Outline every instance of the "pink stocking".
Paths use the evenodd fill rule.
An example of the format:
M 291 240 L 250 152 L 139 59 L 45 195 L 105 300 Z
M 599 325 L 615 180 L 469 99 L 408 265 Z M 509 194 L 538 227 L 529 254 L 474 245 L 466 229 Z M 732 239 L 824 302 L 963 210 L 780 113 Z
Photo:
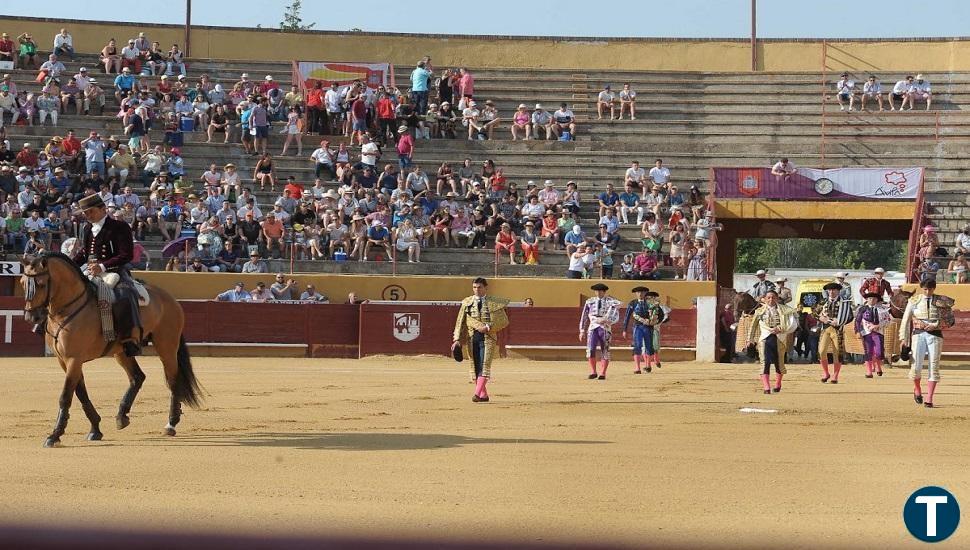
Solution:
M 934 402 L 934 396 L 938 382 L 934 381 L 928 381 L 928 393 L 927 400 L 930 404 Z
M 838 380 L 838 378 L 842 365 L 838 360 L 834 364 L 834 369 L 833 380 Z
M 602 369 L 600 374 L 601 376 L 605 376 L 609 365 L 609 360 L 604 358 L 601 362 L 601 369 Z
M 868 361 L 865 361 L 866 373 L 867 376 L 871 376 L 873 371 L 873 365 L 874 361 L 870 360 L 866 360 Z
M 641 359 L 640 355 L 633 354 L 633 360 L 635 364 L 635 372 L 640 372 L 641 370 Z
M 823 353 L 823 357 L 820 358 L 821 366 L 823 370 L 824 375 L 825 379 L 830 377 L 829 368 L 828 362 L 826 356 L 825 358 Z
M 922 395 L 921 383 L 921 379 L 915 379 L 914 381 L 913 379 L 914 389 L 914 394 L 918 396 Z
M 768 374 L 761 374 L 760 377 L 763 384 L 763 389 L 766 391 L 770 391 L 769 376 Z
M 882 374 L 882 367 L 883 361 L 880 357 L 880 359 L 875 359 L 874 361 L 875 369 L 877 373 Z
M 597 374 L 597 361 L 595 355 L 591 355 L 589 359 L 589 365 L 593 375 Z
M 651 360 L 651 356 L 644 353 L 641 357 L 641 361 L 644 368 L 648 369 L 648 370 L 652 368 L 650 358 Z
M 783 374 L 780 373 L 776 373 L 776 383 L 775 388 L 781 388 L 782 382 Z
M 476 381 L 476 388 L 475 395 L 479 397 L 484 397 L 487 395 L 485 391 L 485 387 L 487 380 L 484 376 L 479 376 Z

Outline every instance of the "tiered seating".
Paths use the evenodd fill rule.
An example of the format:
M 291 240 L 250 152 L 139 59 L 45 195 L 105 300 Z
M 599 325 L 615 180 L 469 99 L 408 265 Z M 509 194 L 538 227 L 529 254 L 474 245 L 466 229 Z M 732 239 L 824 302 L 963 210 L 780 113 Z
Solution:
M 819 75 L 804 73 L 652 73 L 526 69 L 474 70 L 477 96 L 495 101 L 502 117 L 509 117 L 519 103 L 542 103 L 552 111 L 564 100 L 580 119 L 576 142 L 510 141 L 506 122 L 496 132 L 494 141 L 438 140 L 418 141 L 415 158 L 431 175 L 441 162 L 458 163 L 467 156 L 477 164 L 489 157 L 523 188 L 526 181 L 553 179 L 561 189 L 567 180 L 577 180 L 587 203 L 581 214 L 589 232 L 593 233 L 594 197 L 609 182 L 621 184 L 623 172 L 635 158 L 648 168 L 655 157 L 663 158 L 683 190 L 693 183 L 706 190 L 712 165 L 768 165 L 781 156 L 788 156 L 798 166 L 821 166 L 822 107 Z M 943 242 L 952 242 L 953 234 L 970 216 L 970 201 L 965 187 L 967 155 L 957 143 L 970 135 L 970 113 L 964 110 L 970 74 L 926 74 L 934 87 L 934 110 L 899 113 L 841 113 L 833 100 L 825 105 L 826 166 L 871 166 L 926 165 L 929 212 L 940 219 Z M 492 250 L 443 250 L 428 248 L 422 253 L 423 264 L 398 263 L 400 273 L 457 274 L 478 273 L 492 269 Z M 185 135 L 186 174 L 195 179 L 212 163 L 234 162 L 242 175 L 252 174 L 255 159 L 244 154 L 239 144 L 206 143 L 203 131 Z M 122 133 L 111 96 L 104 116 L 63 115 L 58 128 L 7 127 L 8 137 L 15 148 L 25 141 L 41 144 L 50 136 L 72 127 L 82 136 L 92 129 L 115 135 Z M 289 63 L 189 60 L 189 80 L 206 71 L 215 82 L 233 84 L 244 71 L 257 81 L 269 73 L 285 88 L 291 83 Z M 638 121 L 596 121 L 595 96 L 606 82 L 616 89 L 628 81 L 638 93 Z M 307 158 L 320 140 L 316 135 L 304 137 L 304 157 L 275 157 L 276 172 L 282 180 L 291 174 L 304 183 L 312 182 L 312 164 Z M 499 260 L 498 270 L 501 275 L 562 275 L 567 260 L 562 253 L 544 253 L 541 266 L 509 266 Z M 388 263 L 298 262 L 297 271 L 390 272 Z M 67 66 L 71 75 L 83 64 L 93 71 L 107 90 L 114 76 L 101 75 L 93 56 L 83 56 Z M 623 242 L 618 255 L 636 248 L 640 231 L 632 226 L 622 229 Z M 16 70 L 12 74 L 20 89 L 37 89 L 33 72 Z M 406 90 L 411 67 L 396 66 L 397 86 Z M 273 130 L 270 137 L 270 150 L 279 153 L 284 138 Z M 889 89 L 900 74 L 883 74 L 883 89 Z M 162 242 L 152 239 L 148 248 L 157 259 Z M 256 192 L 261 203 L 268 204 L 276 198 L 272 194 Z M 153 144 L 161 141 L 162 131 L 152 131 Z M 396 162 L 396 155 L 388 150 L 384 161 Z

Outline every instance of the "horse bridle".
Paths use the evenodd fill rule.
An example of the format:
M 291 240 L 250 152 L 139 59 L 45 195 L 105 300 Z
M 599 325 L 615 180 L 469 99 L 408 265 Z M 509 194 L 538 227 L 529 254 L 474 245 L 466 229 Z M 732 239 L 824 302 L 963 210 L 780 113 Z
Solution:
M 46 277 L 47 283 L 46 295 L 43 303 L 38 306 L 24 308 L 25 313 L 33 313 L 39 310 L 48 310 L 48 317 L 57 316 L 56 312 L 49 311 L 50 302 L 52 294 L 52 281 L 49 270 L 31 275 L 23 275 L 27 280 L 25 292 L 25 300 L 28 304 L 34 299 L 37 288 L 37 283 L 36 279 L 39 277 Z M 62 327 L 75 317 L 83 308 L 86 303 L 86 300 L 62 321 L 58 323 Z M 73 298 L 63 309 L 64 311 L 68 310 L 76 303 L 87 295 L 87 290 L 85 287 L 77 297 Z

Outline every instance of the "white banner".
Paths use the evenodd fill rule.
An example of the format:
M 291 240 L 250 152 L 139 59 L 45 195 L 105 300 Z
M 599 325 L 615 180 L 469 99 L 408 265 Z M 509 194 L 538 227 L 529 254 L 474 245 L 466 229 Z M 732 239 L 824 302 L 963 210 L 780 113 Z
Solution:
M 391 65 L 387 63 L 328 62 L 312 62 L 300 61 L 296 63 L 296 68 L 303 83 L 306 88 L 312 88 L 316 82 L 321 82 L 325 89 L 329 89 L 332 82 L 337 82 L 342 88 L 357 80 L 363 81 L 367 87 L 375 90 L 382 85 L 387 86 L 391 81 Z
M 923 177 L 923 168 L 910 167 L 902 168 L 860 168 L 843 168 L 823 170 L 810 168 L 798 168 L 796 173 L 817 182 L 821 179 L 830 180 L 836 196 L 842 194 L 871 199 L 916 199 Z
M 12 261 L 0 261 L 0 276 L 18 276 L 22 274 L 22 264 L 18 261 L 10 262 Z

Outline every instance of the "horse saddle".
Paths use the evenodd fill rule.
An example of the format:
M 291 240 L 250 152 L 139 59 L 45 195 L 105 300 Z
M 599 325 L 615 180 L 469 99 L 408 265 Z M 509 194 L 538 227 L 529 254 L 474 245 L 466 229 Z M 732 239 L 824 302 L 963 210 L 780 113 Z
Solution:
M 116 273 L 107 272 L 95 277 L 90 280 L 98 287 L 99 293 L 99 300 L 103 297 L 108 297 L 110 302 L 113 303 L 117 301 L 117 296 L 115 289 L 122 278 Z M 133 286 L 138 296 L 138 303 L 140 307 L 146 307 L 150 302 L 150 296 L 144 284 L 140 281 L 132 279 Z M 102 286 L 111 291 L 109 292 L 103 292 Z

